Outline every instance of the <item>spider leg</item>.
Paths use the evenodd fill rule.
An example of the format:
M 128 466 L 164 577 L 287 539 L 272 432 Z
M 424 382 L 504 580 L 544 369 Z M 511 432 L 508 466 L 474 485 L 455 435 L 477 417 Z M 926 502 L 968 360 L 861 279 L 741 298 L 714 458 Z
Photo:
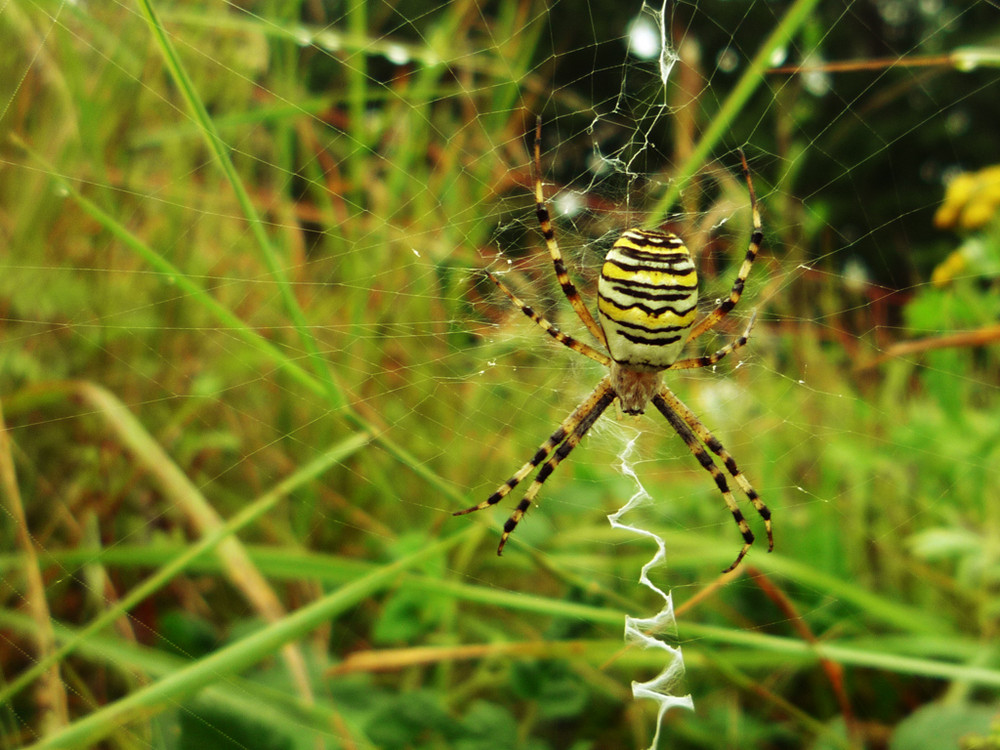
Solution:
M 659 394 L 663 399 L 690 427 L 704 444 L 723 461 L 726 469 L 749 499 L 764 522 L 769 545 L 768 552 L 773 551 L 773 541 L 771 515 L 770 511 L 753 487 L 740 470 L 732 456 L 715 436 L 708 430 L 691 409 L 676 397 L 668 388 L 664 387 Z
M 742 535 L 744 543 L 735 561 L 722 572 L 726 573 L 734 569 L 742 560 L 754 541 L 754 536 L 736 502 L 723 475 L 686 422 L 672 407 L 665 396 L 669 396 L 672 401 L 678 401 L 667 388 L 663 387 L 661 391 L 652 398 L 652 403 L 664 416 L 671 426 L 685 442 L 689 449 L 705 470 L 711 474 Z
M 744 332 L 741 336 L 712 354 L 694 358 L 675 361 L 668 369 L 689 369 L 706 367 L 714 365 L 732 352 L 746 345 L 756 320 L 756 309 L 751 314 L 750 320 Z
M 606 376 L 598 385 L 594 392 L 570 415 L 566 418 L 551 436 L 540 446 L 531 460 L 524 465 L 483 502 L 464 510 L 454 512 L 455 517 L 493 506 L 500 501 L 512 490 L 533 470 L 547 458 L 556 447 L 575 431 L 580 423 L 594 407 L 598 400 L 610 390 L 610 379 Z
M 487 271 L 487 275 L 512 302 L 528 317 L 553 338 L 571 349 L 605 365 L 609 366 L 612 361 L 609 357 L 590 346 L 562 332 L 532 308 L 521 300 L 505 286 L 501 280 L 491 272 Z
M 578 423 L 569 435 L 550 458 L 544 464 L 522 499 L 504 525 L 504 530 L 496 553 L 500 556 L 508 538 L 532 504 L 543 483 L 559 464 L 576 446 L 605 410 L 617 398 L 608 378 L 605 378 L 598 387 L 584 403 L 581 408 L 583 412 Z
M 712 328 L 735 307 L 741 297 L 747 277 L 763 242 L 762 223 L 750 172 L 746 158 L 741 149 L 740 154 L 743 172 L 749 191 L 753 225 L 753 230 L 746 255 L 738 274 L 727 299 L 723 300 L 714 310 L 692 328 L 688 340 L 693 340 Z
M 605 334 L 586 306 L 568 275 L 562 255 L 555 238 L 555 234 L 545 201 L 541 175 L 541 117 L 537 116 L 536 121 L 534 148 L 536 212 L 545 243 L 552 259 L 556 275 L 563 292 L 577 315 L 594 337 L 602 344 L 606 344 Z

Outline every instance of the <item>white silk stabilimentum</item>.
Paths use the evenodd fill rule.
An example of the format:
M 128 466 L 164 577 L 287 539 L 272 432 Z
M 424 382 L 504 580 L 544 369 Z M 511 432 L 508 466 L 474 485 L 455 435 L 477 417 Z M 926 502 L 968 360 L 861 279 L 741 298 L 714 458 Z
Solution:
M 626 445 L 620 456 L 620 471 L 635 482 L 637 490 L 627 503 L 615 513 L 607 516 L 613 528 L 630 532 L 654 540 L 657 546 L 657 553 L 641 569 L 639 581 L 662 597 L 664 601 L 664 607 L 652 617 L 642 618 L 625 615 L 625 643 L 645 649 L 658 649 L 663 651 L 665 666 L 655 678 L 646 682 L 632 682 L 632 689 L 634 698 L 649 698 L 658 704 L 657 724 L 650 750 L 656 750 L 663 718 L 669 708 L 678 707 L 693 710 L 693 701 L 690 695 L 679 696 L 674 693 L 684 674 L 684 665 L 681 649 L 669 645 L 657 636 L 672 636 L 676 634 L 676 623 L 671 595 L 663 591 L 650 581 L 648 574 L 649 570 L 665 563 L 665 541 L 649 530 L 621 522 L 622 516 L 652 499 L 639 480 L 629 460 L 633 452 L 637 434 Z

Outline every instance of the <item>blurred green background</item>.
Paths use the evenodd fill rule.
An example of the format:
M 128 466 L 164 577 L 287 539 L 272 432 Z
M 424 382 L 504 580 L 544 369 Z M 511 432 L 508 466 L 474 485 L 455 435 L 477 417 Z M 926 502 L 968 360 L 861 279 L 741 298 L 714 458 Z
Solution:
M 656 730 L 655 704 L 632 698 L 631 682 L 652 679 L 665 665 L 664 652 L 625 646 L 624 616 L 651 617 L 663 602 L 637 580 L 655 545 L 610 527 L 606 518 L 638 491 L 621 455 L 653 498 L 634 519 L 666 540 L 666 563 L 649 574 L 677 605 L 676 632 L 660 635 L 683 650 L 686 673 L 674 692 L 693 696 L 694 710 L 667 713 L 660 748 L 997 748 L 1000 680 L 1000 172 L 1000 9 L 994 1 L 680 2 L 642 9 L 639 3 L 265 1 L 84 3 L 13 0 L 1 5 L 0 366 L 3 605 L 0 609 L 0 748 L 645 748 Z M 535 114 L 543 116 L 542 172 L 570 273 L 591 303 L 602 256 L 625 225 L 661 223 L 685 237 L 697 256 L 706 310 L 730 288 L 751 229 L 737 149 L 746 152 L 764 217 L 765 245 L 737 311 L 687 356 L 719 348 L 759 313 L 751 344 L 716 368 L 670 373 L 669 384 L 722 440 L 774 513 L 775 552 L 758 543 L 737 572 L 719 579 L 741 542 L 715 485 L 657 413 L 634 419 L 609 412 L 553 476 L 500 559 L 495 544 L 518 492 L 489 512 L 451 517 L 495 491 L 596 384 L 601 369 L 542 335 L 483 279 L 488 267 L 560 327 L 586 338 L 559 290 L 534 217 L 530 148 Z M 662 33 L 678 56 L 666 73 L 655 50 Z

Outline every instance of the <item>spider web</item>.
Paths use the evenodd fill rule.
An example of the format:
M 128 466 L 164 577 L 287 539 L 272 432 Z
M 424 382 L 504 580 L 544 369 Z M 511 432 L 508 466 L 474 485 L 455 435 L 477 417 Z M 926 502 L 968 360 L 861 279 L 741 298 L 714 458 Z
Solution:
M 199 731 L 257 748 L 273 730 L 293 746 L 377 746 L 550 747 L 697 743 L 744 730 L 725 723 L 740 694 L 738 668 L 762 670 L 758 685 L 786 685 L 802 653 L 770 641 L 803 622 L 834 640 L 849 631 L 865 663 L 864 638 L 917 633 L 964 645 L 965 613 L 938 627 L 962 591 L 992 591 L 995 557 L 998 378 L 996 280 L 1000 264 L 989 166 L 995 164 L 1000 9 L 990 0 L 584 3 L 153 2 L 151 6 L 192 87 L 171 70 L 142 3 L 8 0 L 0 5 L 5 54 L 0 113 L 3 130 L 0 389 L 8 439 L 3 477 L 5 558 L 2 660 L 10 734 L 29 744 L 51 731 L 113 733 L 138 746 L 172 735 L 213 746 Z M 491 553 L 516 492 L 496 509 L 456 520 L 449 513 L 489 496 L 598 382 L 601 368 L 549 340 L 483 281 L 482 268 L 496 269 L 519 296 L 571 335 L 587 337 L 561 295 L 533 213 L 531 143 L 535 114 L 543 117 L 543 182 L 569 272 L 590 307 L 603 254 L 625 225 L 663 226 L 683 236 L 697 258 L 705 310 L 729 291 L 751 227 L 738 150 L 745 151 L 761 203 L 766 241 L 740 304 L 704 348 L 721 347 L 760 312 L 750 345 L 714 369 L 670 373 L 669 383 L 725 444 L 775 514 L 775 555 L 755 544 L 746 563 L 788 583 L 799 609 L 779 608 L 745 577 L 676 623 L 670 592 L 693 600 L 735 556 L 740 539 L 710 478 L 662 420 L 606 414 L 551 477 L 500 560 Z M 83 635 L 57 671 L 29 671 L 105 614 L 114 627 Z M 655 729 L 640 723 L 616 689 L 633 682 L 633 695 L 659 701 Z M 214 534 L 248 509 L 258 514 L 224 546 Z M 774 723 L 770 705 L 744 707 L 754 732 Z M 990 685 L 994 672 L 945 677 L 925 663 L 928 676 Z M 683 682 L 679 646 L 705 656 Z M 949 183 L 982 200 L 955 198 L 934 223 Z M 905 657 L 925 651 L 908 643 L 887 673 L 906 674 Z M 816 722 L 791 729 L 802 747 L 814 740 Z M 928 698 L 915 690 L 885 726 Z M 728 684 L 704 666 L 715 657 L 733 680 Z
M 631 645 L 662 651 L 665 665 L 654 679 L 643 682 L 632 681 L 632 690 L 634 697 L 652 699 L 658 707 L 655 733 L 650 748 L 654 750 L 658 745 L 663 718 L 671 708 L 678 707 L 694 710 L 693 700 L 690 695 L 676 696 L 675 691 L 683 676 L 684 666 L 681 650 L 665 643 L 661 638 L 675 636 L 677 627 L 671 595 L 657 587 L 649 578 L 649 569 L 666 564 L 666 542 L 653 531 L 640 525 L 630 525 L 622 522 L 623 515 L 653 499 L 643 486 L 630 461 L 637 437 L 628 442 L 620 457 L 621 472 L 636 482 L 637 490 L 629 502 L 607 518 L 613 528 L 625 530 L 654 540 L 657 549 L 655 556 L 641 568 L 639 581 L 662 598 L 665 606 L 652 617 L 638 618 L 627 614 L 625 620 L 625 641 Z M 660 78 L 665 96 L 672 71 L 679 58 L 668 37 L 666 3 L 657 11 L 644 4 L 642 12 L 630 28 L 631 52 L 645 57 L 656 51 Z

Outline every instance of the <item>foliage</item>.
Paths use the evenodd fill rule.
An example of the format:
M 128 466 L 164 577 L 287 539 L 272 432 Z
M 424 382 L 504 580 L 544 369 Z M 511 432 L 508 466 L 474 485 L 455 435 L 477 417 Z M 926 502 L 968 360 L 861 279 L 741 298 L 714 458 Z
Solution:
M 660 670 L 660 655 L 623 647 L 624 614 L 647 615 L 659 604 L 636 581 L 650 546 L 609 529 L 606 517 L 636 490 L 617 468 L 625 441 L 642 428 L 635 468 L 656 503 L 643 512 L 668 544 L 668 565 L 651 574 L 678 599 L 678 629 L 696 712 L 668 714 L 664 747 L 886 747 L 911 750 L 946 728 L 967 747 L 990 747 L 997 692 L 1000 422 L 996 201 L 981 203 L 958 240 L 967 264 L 928 280 L 956 245 L 950 226 L 932 226 L 947 177 L 964 171 L 949 195 L 991 196 L 998 71 L 983 54 L 996 40 L 996 4 L 980 2 L 930 15 L 885 3 L 765 3 L 676 3 L 668 19 L 682 57 L 665 97 L 656 62 L 629 58 L 622 42 L 634 12 L 595 0 L 588 18 L 542 2 L 346 4 L 272 3 L 42 3 L 5 5 L 0 28 L 7 82 L 0 222 L 8 251 L 0 260 L 0 372 L 4 582 L 0 747 L 170 747 L 533 748 L 642 747 L 653 734 L 654 713 L 628 687 Z M 700 249 L 706 298 L 725 292 L 745 249 L 747 220 L 736 147 L 746 151 L 761 198 L 767 241 L 739 314 L 757 306 L 760 318 L 742 363 L 675 377 L 672 385 L 720 436 L 774 511 L 776 552 L 752 549 L 744 572 L 717 585 L 740 542 L 711 481 L 665 425 L 607 418 L 563 466 L 500 560 L 494 554 L 498 516 L 452 519 L 526 460 L 598 376 L 512 314 L 480 279 L 479 268 L 507 266 L 517 291 L 563 325 L 568 321 L 534 222 L 525 134 L 542 112 L 547 189 L 581 206 L 555 218 L 574 278 L 591 291 L 595 261 L 620 224 L 680 193 L 671 222 Z M 815 68 L 765 74 L 746 60 L 780 61 Z M 867 63 L 860 73 L 824 69 L 833 60 Z

